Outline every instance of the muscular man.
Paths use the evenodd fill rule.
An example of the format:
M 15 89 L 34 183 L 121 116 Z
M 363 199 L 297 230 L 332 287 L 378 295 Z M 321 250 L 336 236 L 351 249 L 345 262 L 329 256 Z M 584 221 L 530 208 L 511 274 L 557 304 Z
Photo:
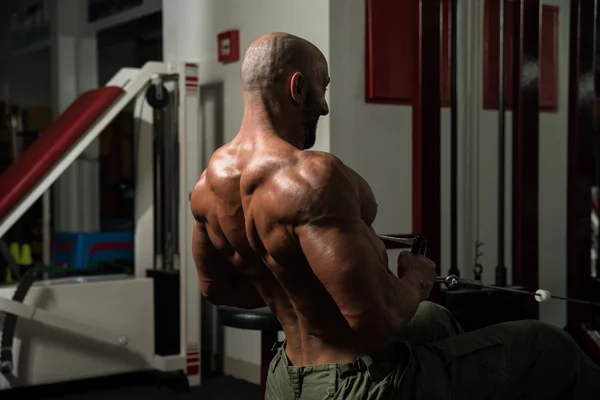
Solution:
M 291 34 L 273 33 L 261 37 L 251 45 L 240 68 L 245 111 L 238 135 L 214 154 L 194 190 L 191 203 L 194 218 L 193 253 L 203 294 L 214 304 L 250 308 L 268 306 L 277 316 L 287 337 L 270 365 L 267 393 L 269 399 L 443 399 L 520 399 L 598 399 L 600 394 L 600 372 L 563 331 L 534 321 L 504 324 L 465 334 L 446 310 L 423 300 L 428 298 L 436 276 L 433 261 L 405 252 L 398 259 L 398 278 L 389 272 L 386 249 L 372 228 L 378 207 L 371 189 L 361 177 L 332 154 L 309 150 L 315 143 L 318 118 L 329 113 L 325 95 L 329 81 L 327 61 L 314 45 Z

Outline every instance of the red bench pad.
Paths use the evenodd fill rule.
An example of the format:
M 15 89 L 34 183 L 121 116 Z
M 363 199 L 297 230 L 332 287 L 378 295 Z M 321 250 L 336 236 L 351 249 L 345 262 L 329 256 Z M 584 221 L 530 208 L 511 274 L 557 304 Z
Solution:
M 119 97 L 124 91 L 119 87 L 103 87 L 86 92 L 77 98 L 58 118 L 0 177 L 0 220 L 5 218 L 8 214 L 23 198 L 51 169 L 61 158 L 77 141 Z

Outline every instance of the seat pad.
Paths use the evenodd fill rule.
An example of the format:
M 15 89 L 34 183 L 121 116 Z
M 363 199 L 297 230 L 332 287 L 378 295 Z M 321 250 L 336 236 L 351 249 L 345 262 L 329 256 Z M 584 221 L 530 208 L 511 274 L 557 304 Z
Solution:
M 282 330 L 281 326 L 275 314 L 267 307 L 250 310 L 226 306 L 220 306 L 218 309 L 218 314 L 220 323 L 225 326 L 249 330 Z

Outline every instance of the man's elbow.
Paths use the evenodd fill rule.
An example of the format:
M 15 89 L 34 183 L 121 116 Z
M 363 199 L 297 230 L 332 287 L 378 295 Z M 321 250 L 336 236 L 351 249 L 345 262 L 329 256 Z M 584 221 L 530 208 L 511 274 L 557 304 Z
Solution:
M 375 344 L 380 343 L 386 343 L 399 333 L 398 323 L 391 318 L 384 310 L 377 310 L 379 311 L 366 313 L 359 317 L 352 318 L 346 317 L 346 318 L 352 330 L 358 335 L 362 337 L 367 341 Z

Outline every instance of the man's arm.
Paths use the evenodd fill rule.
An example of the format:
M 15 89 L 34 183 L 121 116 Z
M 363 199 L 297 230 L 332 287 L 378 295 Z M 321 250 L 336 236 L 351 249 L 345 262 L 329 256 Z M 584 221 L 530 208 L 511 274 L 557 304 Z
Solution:
M 380 255 L 379 239 L 361 218 L 360 203 L 356 186 L 342 162 L 331 155 L 322 155 L 315 161 L 299 167 L 297 175 L 292 179 L 280 179 L 284 182 L 299 182 L 285 193 L 271 192 L 272 198 L 278 200 L 271 205 L 272 211 L 277 211 L 278 204 L 296 203 L 297 222 L 293 231 L 312 270 L 330 294 L 351 327 L 366 340 L 375 342 L 389 339 L 403 327 L 414 315 L 421 300 L 418 287 L 389 273 Z M 282 216 L 279 221 L 288 219 Z
M 200 286 L 203 294 L 212 304 L 252 309 L 266 306 L 265 302 L 248 279 L 235 268 L 214 246 L 203 223 L 195 220 L 192 241 L 192 251 L 200 282 Z

